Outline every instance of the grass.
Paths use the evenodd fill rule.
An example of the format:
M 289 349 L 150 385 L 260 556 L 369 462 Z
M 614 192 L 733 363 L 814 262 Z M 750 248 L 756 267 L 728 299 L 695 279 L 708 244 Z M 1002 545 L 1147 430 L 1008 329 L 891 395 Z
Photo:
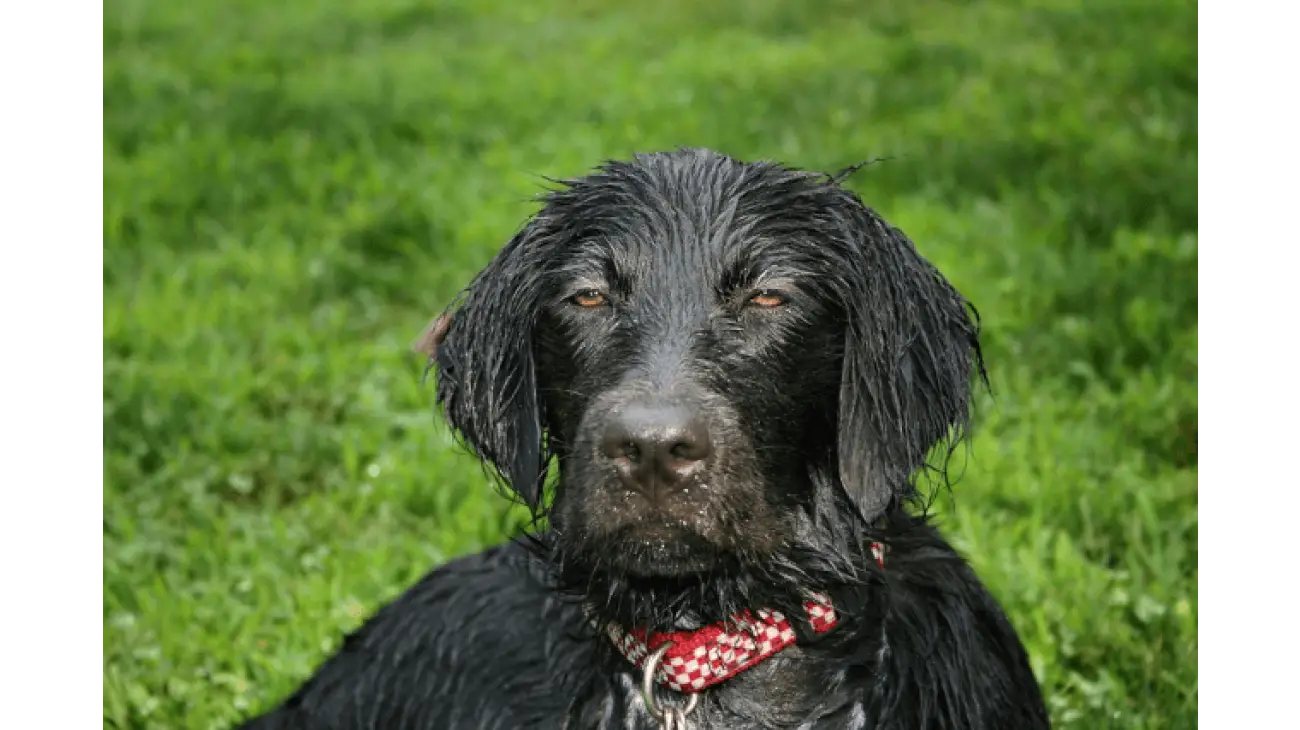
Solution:
M 431 317 L 521 223 L 544 175 L 576 175 L 601 159 L 687 143 L 824 170 L 883 155 L 853 183 L 865 199 L 910 236 L 982 310 L 995 397 L 987 398 L 964 477 L 941 507 L 943 524 L 1006 607 L 1027 643 L 1058 728 L 1194 728 L 1197 703 L 1197 27 L 1195 2 L 1136 0 L 696 2 L 616 3 L 609 0 L 287 0 L 283 2 L 111 0 L 105 4 L 104 724 L 116 728 L 221 728 L 289 692 L 362 619 L 436 563 L 498 541 L 519 520 L 435 417 L 410 344 Z

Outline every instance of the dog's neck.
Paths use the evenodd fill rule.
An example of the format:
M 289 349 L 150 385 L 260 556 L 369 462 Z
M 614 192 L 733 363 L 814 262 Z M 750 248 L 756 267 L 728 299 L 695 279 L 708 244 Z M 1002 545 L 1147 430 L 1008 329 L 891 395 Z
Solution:
M 799 646 L 793 647 L 723 683 L 709 688 L 702 693 L 696 709 L 687 716 L 687 726 L 702 728 L 801 727 L 812 721 L 822 722 L 837 717 L 848 718 L 862 709 L 853 706 L 858 699 L 852 691 L 852 684 L 846 681 L 847 668 L 813 656 Z M 628 715 L 650 720 L 645 708 L 641 674 L 624 661 L 611 667 L 612 687 L 619 696 L 615 703 Z M 655 688 L 656 700 L 660 707 L 684 707 L 688 701 L 687 696 Z
M 597 625 L 613 624 L 652 632 L 692 631 L 730 619 L 746 611 L 769 608 L 790 615 L 799 615 L 808 592 L 827 582 L 792 571 L 769 569 L 747 569 L 735 566 L 679 577 L 645 577 L 595 570 L 580 562 L 553 564 L 553 574 L 561 592 L 581 603 Z
M 709 571 L 678 576 L 641 576 L 609 569 L 604 556 L 575 553 L 553 533 L 537 536 L 532 541 L 559 593 L 582 604 L 595 623 L 639 628 L 651 632 L 689 631 L 730 619 L 740 613 L 760 609 L 776 610 L 788 616 L 800 615 L 810 592 L 829 593 L 851 613 L 858 594 L 879 577 L 879 565 L 872 546 L 889 539 L 883 519 L 875 529 L 829 529 L 824 525 L 816 525 L 792 525 L 792 537 L 782 551 L 757 559 L 726 558 Z
M 650 668 L 656 696 L 671 706 L 685 707 L 691 694 L 697 694 L 700 705 L 691 718 L 697 727 L 793 726 L 817 719 L 853 715 L 855 698 L 846 688 L 845 675 L 855 665 L 864 665 L 875 660 L 883 629 L 879 588 L 884 582 L 877 571 L 862 585 L 841 587 L 837 592 L 839 607 L 830 626 L 814 627 L 811 616 L 803 611 L 785 613 L 786 625 L 739 628 L 735 622 L 717 623 L 706 616 L 719 605 L 682 612 L 672 630 L 659 635 L 608 626 L 596 640 L 616 684 L 624 689 L 624 703 L 631 708 L 645 707 L 641 687 Z M 678 652 L 674 642 L 693 649 L 712 644 L 722 656 L 739 644 L 709 638 L 709 634 L 721 628 L 735 638 L 758 639 L 747 647 L 752 652 L 763 642 L 794 631 L 796 625 L 803 627 L 794 641 L 788 635 L 772 653 L 762 651 L 756 662 L 722 659 L 709 650 L 701 660 L 690 651 Z M 824 650 L 846 658 L 856 656 L 860 661 L 826 662 Z M 648 657 L 666 642 L 670 644 L 654 666 L 649 666 Z M 600 632 L 600 618 L 592 620 L 592 628 Z M 758 614 L 773 615 L 766 611 L 753 611 L 748 618 Z M 708 671 L 698 668 L 707 661 Z M 635 580 L 628 587 L 636 590 Z
M 613 625 L 650 633 L 694 631 L 761 609 L 778 612 L 788 617 L 804 617 L 810 593 L 830 594 L 840 610 L 852 617 L 869 586 L 880 581 L 880 566 L 870 543 L 858 549 L 844 550 L 838 558 L 854 555 L 853 559 L 821 560 L 815 554 L 794 550 L 772 558 L 760 566 L 727 565 L 708 572 L 676 577 L 646 577 L 595 569 L 590 564 L 559 553 L 552 547 L 543 554 L 548 576 L 560 594 L 581 605 L 594 627 Z
M 723 727 L 783 724 L 853 712 L 853 699 L 838 689 L 845 686 L 843 674 L 859 661 L 827 663 L 821 657 L 828 650 L 843 658 L 857 657 L 863 665 L 874 662 L 882 634 L 884 570 L 870 549 L 875 534 L 890 540 L 898 536 L 880 526 L 869 535 L 859 529 L 830 531 L 823 527 L 799 531 L 799 535 L 834 536 L 834 542 L 815 543 L 796 539 L 786 550 L 755 565 L 730 564 L 706 573 L 675 578 L 649 578 L 593 569 L 598 562 L 580 560 L 544 537 L 538 539 L 549 575 L 561 594 L 582 603 L 603 662 L 634 707 L 639 702 L 642 671 L 618 650 L 605 629 L 611 622 L 620 627 L 641 629 L 644 635 L 660 632 L 695 631 L 748 610 L 775 609 L 788 616 L 802 616 L 809 590 L 829 593 L 837 610 L 838 624 L 812 645 L 797 642 L 760 663 L 706 689 L 699 712 L 719 717 L 702 725 Z

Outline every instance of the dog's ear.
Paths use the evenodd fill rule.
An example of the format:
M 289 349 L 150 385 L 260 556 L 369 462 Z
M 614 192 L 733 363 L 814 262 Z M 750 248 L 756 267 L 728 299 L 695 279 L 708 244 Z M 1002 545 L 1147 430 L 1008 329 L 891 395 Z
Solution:
M 533 330 L 538 309 L 542 266 L 535 220 L 514 236 L 461 294 L 459 307 L 454 304 L 431 326 L 420 342 L 433 344 L 426 351 L 438 372 L 436 397 L 448 422 L 469 448 L 497 474 L 535 513 L 540 507 L 542 488 L 549 460 L 542 428 L 544 416 L 538 392 L 533 353 Z
M 943 464 L 930 465 L 925 461 L 932 448 L 941 443 L 951 447 L 962 439 L 969 419 L 972 376 L 977 370 L 982 381 L 985 377 L 979 342 L 978 314 L 960 293 L 919 253 L 909 239 L 844 190 L 857 203 L 848 225 L 851 253 L 840 286 L 847 317 L 838 414 L 837 456 L 840 479 L 864 519 L 871 520 L 904 499 L 917 495 L 914 479 L 920 469 L 933 467 L 946 477 L 946 464 L 951 448 L 943 452 Z

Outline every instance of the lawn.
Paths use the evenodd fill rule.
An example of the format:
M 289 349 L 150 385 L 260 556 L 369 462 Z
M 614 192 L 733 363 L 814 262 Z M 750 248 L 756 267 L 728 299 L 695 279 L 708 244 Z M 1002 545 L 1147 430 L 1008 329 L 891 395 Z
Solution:
M 1152 0 L 687 2 L 445 0 L 109 1 L 105 4 L 104 141 L 104 726 L 118 728 L 222 728 L 284 695 L 371 612 L 437 563 L 498 541 L 520 521 L 440 423 L 409 343 L 530 212 L 544 176 L 577 175 L 603 158 L 690 144 L 826 170 L 880 156 L 851 185 L 920 246 L 981 309 L 991 381 L 961 480 L 937 506 L 943 526 L 1001 600 L 1026 641 L 1058 728 L 1194 728 L 1197 708 L 1197 4 Z

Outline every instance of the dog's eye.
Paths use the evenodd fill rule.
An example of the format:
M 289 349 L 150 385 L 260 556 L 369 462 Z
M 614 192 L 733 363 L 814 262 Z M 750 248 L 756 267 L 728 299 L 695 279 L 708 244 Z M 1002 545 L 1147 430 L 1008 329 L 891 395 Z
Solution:
M 782 291 L 767 289 L 758 291 L 751 295 L 747 303 L 760 308 L 768 309 L 775 308 L 782 306 L 788 302 L 788 297 Z
M 576 293 L 568 299 L 570 302 L 578 306 L 585 308 L 595 308 L 603 305 L 607 302 L 607 298 L 601 291 L 594 289 L 585 289 Z

